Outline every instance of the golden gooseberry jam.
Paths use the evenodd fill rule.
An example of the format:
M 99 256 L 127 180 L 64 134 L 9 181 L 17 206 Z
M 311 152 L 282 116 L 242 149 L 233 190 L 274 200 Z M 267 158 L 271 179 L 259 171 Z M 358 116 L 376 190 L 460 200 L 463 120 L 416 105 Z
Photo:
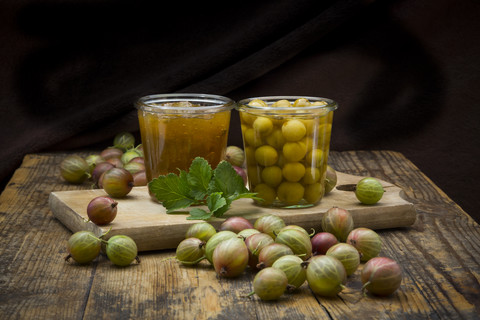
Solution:
M 214 169 L 223 158 L 226 152 L 231 110 L 235 103 L 229 98 L 213 95 L 183 94 L 163 94 L 144 97 L 137 101 L 136 106 L 138 110 L 139 125 L 144 153 L 147 180 L 150 181 L 160 175 L 165 175 L 172 172 L 178 174 L 178 169 L 188 170 L 194 157 L 204 157 Z
M 244 99 L 238 103 L 246 160 L 249 190 L 257 193 L 264 201 L 256 201 L 261 206 L 292 206 L 310 204 L 319 204 L 324 194 L 324 187 L 330 143 L 333 115 L 333 111 L 337 109 L 337 104 L 332 100 L 323 97 L 263 97 Z

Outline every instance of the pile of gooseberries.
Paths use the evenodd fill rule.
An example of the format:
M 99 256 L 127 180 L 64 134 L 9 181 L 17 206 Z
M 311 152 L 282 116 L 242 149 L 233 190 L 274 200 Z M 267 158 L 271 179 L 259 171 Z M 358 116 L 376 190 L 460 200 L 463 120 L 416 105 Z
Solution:
M 103 188 L 107 194 L 113 197 L 118 198 L 124 197 L 131 191 L 134 186 L 144 186 L 147 184 L 143 148 L 141 144 L 135 146 L 135 137 L 130 132 L 121 132 L 114 137 L 113 146 L 107 147 L 98 154 L 92 154 L 84 158 L 77 155 L 70 155 L 63 159 L 60 165 L 60 173 L 64 180 L 70 183 L 77 184 L 81 184 L 88 180 L 90 180 L 95 188 Z
M 375 231 L 365 228 L 354 228 L 351 214 L 345 209 L 333 207 L 322 218 L 322 232 L 309 234 L 304 228 L 296 225 L 286 225 L 282 218 L 273 214 L 266 214 L 251 222 L 242 216 L 228 217 L 217 230 L 209 222 L 200 222 L 191 225 L 186 232 L 185 237 L 176 248 L 175 259 L 185 266 L 194 266 L 205 260 L 211 265 L 219 277 L 231 278 L 238 277 L 248 270 L 254 273 L 253 290 L 247 296 L 255 295 L 264 300 L 276 300 L 286 293 L 294 291 L 306 283 L 314 293 L 323 296 L 335 296 L 343 290 L 349 277 L 356 272 L 363 262 L 365 263 L 361 272 L 362 289 L 376 295 L 390 295 L 399 288 L 402 278 L 401 268 L 393 259 L 378 256 L 381 250 L 382 242 L 379 236 Z
M 67 247 L 68 255 L 64 258 L 67 262 L 72 259 L 79 264 L 89 264 L 99 256 L 103 248 L 107 257 L 114 265 L 124 267 L 129 265 L 135 260 L 140 263 L 137 246 L 134 240 L 128 236 L 124 235 L 115 235 L 104 241 L 105 234 L 99 237 L 98 237 L 91 231 L 82 230 L 72 234 L 67 243 Z

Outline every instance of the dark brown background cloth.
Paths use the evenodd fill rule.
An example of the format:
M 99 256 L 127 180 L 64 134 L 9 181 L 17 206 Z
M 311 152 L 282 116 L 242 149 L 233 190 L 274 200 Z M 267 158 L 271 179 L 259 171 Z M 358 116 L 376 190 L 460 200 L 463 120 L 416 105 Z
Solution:
M 1 140 L 0 173 L 3 188 L 26 153 L 101 148 L 110 145 L 114 135 L 121 131 L 139 132 L 133 101 L 146 94 L 180 92 L 211 93 L 229 96 L 235 100 L 260 95 L 304 95 L 330 97 L 341 106 L 335 114 L 331 149 L 336 151 L 388 149 L 402 152 L 472 216 L 479 220 L 477 186 L 480 176 L 479 162 L 480 82 L 480 4 L 479 0 L 319 1 L 263 1 L 185 2 L 90 0 L 49 1 L 33 0 L 5 0 L 0 2 L 0 136 Z M 237 113 L 233 115 L 229 144 L 242 145 Z

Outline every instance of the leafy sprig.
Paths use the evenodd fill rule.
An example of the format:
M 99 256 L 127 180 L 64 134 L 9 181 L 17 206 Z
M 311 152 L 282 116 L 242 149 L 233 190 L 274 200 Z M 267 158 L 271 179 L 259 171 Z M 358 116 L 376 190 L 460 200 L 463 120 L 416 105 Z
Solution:
M 225 212 L 230 208 L 232 202 L 241 198 L 249 198 L 258 199 L 256 193 L 252 193 L 246 188 L 242 177 L 238 175 L 232 165 L 226 161 L 221 161 L 213 171 L 207 160 L 201 157 L 196 157 L 192 162 L 188 172 L 179 169 L 179 174 L 170 173 L 166 175 L 162 175 L 152 180 L 148 185 L 150 192 L 154 194 L 157 200 L 161 202 L 169 214 L 176 213 L 180 210 L 185 209 L 191 206 L 203 205 L 207 206 L 208 210 L 198 207 L 191 208 L 188 220 L 207 220 L 212 217 L 222 217 Z

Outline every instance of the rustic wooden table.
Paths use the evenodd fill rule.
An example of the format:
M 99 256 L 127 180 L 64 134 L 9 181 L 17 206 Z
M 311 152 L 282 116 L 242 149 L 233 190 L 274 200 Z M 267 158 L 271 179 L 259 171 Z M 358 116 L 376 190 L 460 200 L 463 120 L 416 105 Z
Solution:
M 88 185 L 75 186 L 63 182 L 59 175 L 58 164 L 67 154 L 28 154 L 0 197 L 0 257 L 0 319 L 261 319 L 480 319 L 480 226 L 407 159 L 398 153 L 386 151 L 354 151 L 349 152 L 332 152 L 329 160 L 338 171 L 358 175 L 370 175 L 395 184 L 404 189 L 409 200 L 414 204 L 419 216 L 412 227 L 378 231 L 384 242 L 381 255 L 391 257 L 400 263 L 404 277 L 401 287 L 392 296 L 381 298 L 362 294 L 358 270 L 349 280 L 346 289 L 335 298 L 325 298 L 314 295 L 305 283 L 297 292 L 285 295 L 277 302 L 264 302 L 255 297 L 245 297 L 252 289 L 253 272 L 246 272 L 237 279 L 220 279 L 206 262 L 196 267 L 183 267 L 173 259 L 165 259 L 174 256 L 174 250 L 155 251 L 141 254 L 141 263 L 124 268 L 115 267 L 103 256 L 87 266 L 65 262 L 66 241 L 72 233 L 55 219 L 48 207 L 48 197 L 51 191 L 89 189 Z

